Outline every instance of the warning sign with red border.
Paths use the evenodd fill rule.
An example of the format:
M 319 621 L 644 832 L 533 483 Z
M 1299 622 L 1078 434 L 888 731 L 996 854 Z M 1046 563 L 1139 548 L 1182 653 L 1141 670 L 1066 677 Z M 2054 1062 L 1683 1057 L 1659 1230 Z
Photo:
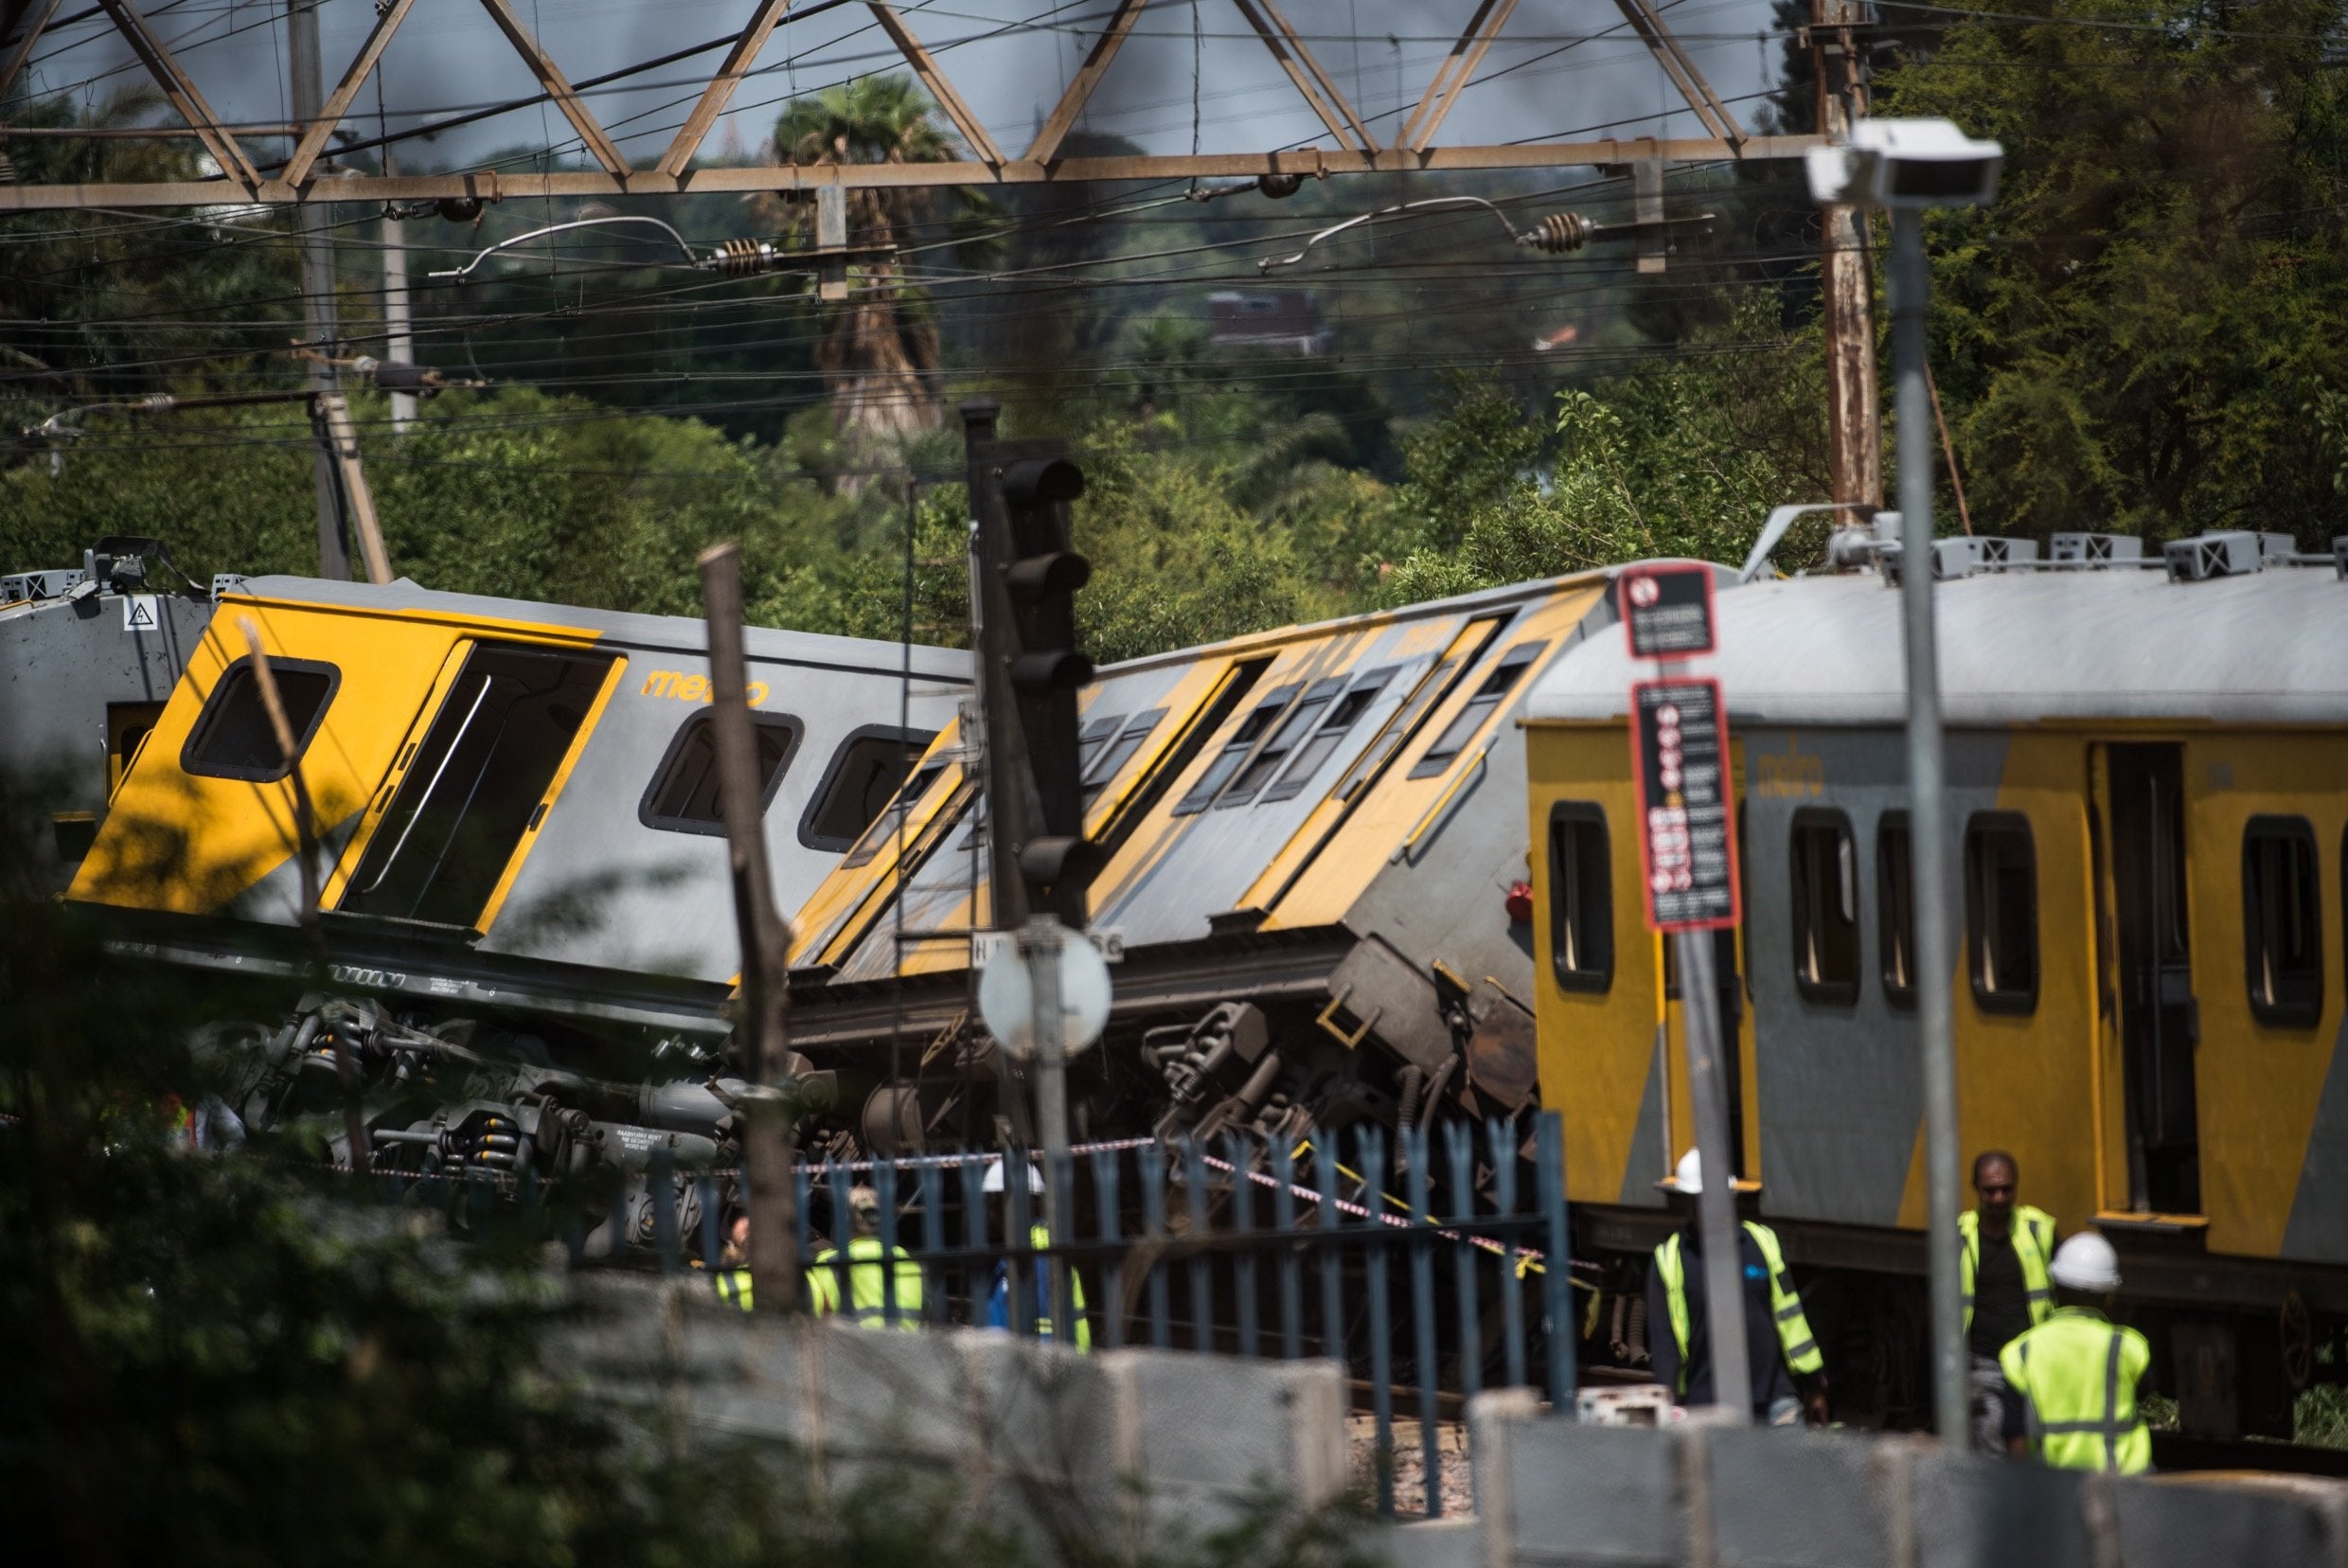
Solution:
M 1662 932 L 1708 930 L 1734 926 L 1741 917 L 1728 770 L 1728 732 L 1718 682 L 1708 679 L 1670 679 L 1636 684 L 1631 689 L 1631 739 L 1639 806 L 1638 824 L 1648 925 Z
M 1617 604 L 1633 657 L 1670 660 L 1708 655 L 1716 651 L 1713 568 L 1700 562 L 1645 566 L 1624 572 L 1617 580 Z

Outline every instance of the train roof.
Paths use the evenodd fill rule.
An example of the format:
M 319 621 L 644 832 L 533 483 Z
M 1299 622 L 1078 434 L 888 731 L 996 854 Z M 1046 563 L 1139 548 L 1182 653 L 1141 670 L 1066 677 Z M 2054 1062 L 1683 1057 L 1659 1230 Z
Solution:
M 294 576 L 266 576 L 247 579 L 230 594 L 377 613 L 436 615 L 593 631 L 601 642 L 625 647 L 706 656 L 706 624 L 697 617 L 651 615 L 426 589 L 405 578 L 382 585 Z M 745 628 L 745 652 L 752 661 L 899 672 L 909 666 L 916 678 L 960 683 L 969 679 L 969 655 L 962 650 L 918 646 L 753 626 Z
M 1941 582 L 1936 590 L 1944 710 L 1950 724 L 1997 724 L 2026 719 L 2152 720 L 2274 724 L 2348 721 L 2348 586 L 2333 571 L 2280 566 L 2214 580 L 2174 581 L 2157 569 L 2071 569 L 1980 573 Z M 1905 717 L 1902 595 L 1874 571 L 1754 583 L 1717 598 L 1720 655 L 1690 663 L 1689 671 L 1720 679 L 1729 714 L 1734 722 L 1811 724 L 1895 724 Z M 1652 664 L 1630 659 L 1623 638 L 1595 637 L 1543 674 L 1524 708 L 1527 722 L 1622 720 L 1631 683 L 1655 677 Z

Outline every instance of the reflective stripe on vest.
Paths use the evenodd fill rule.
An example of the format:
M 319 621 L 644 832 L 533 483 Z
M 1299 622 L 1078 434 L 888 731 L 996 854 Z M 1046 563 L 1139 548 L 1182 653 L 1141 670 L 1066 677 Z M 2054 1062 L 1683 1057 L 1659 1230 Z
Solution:
M 1746 1221 L 1743 1227 L 1761 1252 L 1770 1275 L 1772 1316 L 1781 1349 L 1789 1370 L 1799 1375 L 1822 1370 L 1823 1359 L 1799 1297 L 1786 1274 L 1782 1252 L 1774 1233 L 1768 1226 Z M 1681 1359 L 1677 1393 L 1684 1395 L 1687 1390 L 1690 1327 L 1681 1233 L 1675 1231 L 1655 1252 L 1656 1263 L 1665 1286 L 1667 1311 Z
M 1089 1324 L 1085 1316 L 1086 1301 L 1079 1273 L 1072 1264 L 1068 1270 L 1074 1347 L 1080 1351 L 1089 1351 L 1092 1344 Z M 1031 1287 L 1037 1291 L 1039 1309 L 1036 1327 L 1038 1338 L 1054 1339 L 1054 1327 L 1049 1307 L 1048 1271 L 1036 1268 L 1031 1276 Z M 1030 1245 L 1040 1252 L 1051 1246 L 1048 1227 L 1038 1222 L 1030 1227 Z
M 738 1307 L 746 1311 L 753 1310 L 753 1292 L 751 1273 L 746 1267 L 719 1272 L 714 1277 L 715 1292 L 721 1302 Z
M 2052 1309 L 2051 1286 L 2047 1271 L 2054 1248 L 2054 1223 L 2052 1215 L 2029 1205 L 2017 1205 L 2009 1224 L 2009 1238 L 2021 1269 L 2030 1321 L 2034 1327 L 2045 1321 Z M 1964 1331 L 1969 1331 L 1974 1317 L 1975 1285 L 1979 1256 L 1979 1217 L 1977 1209 L 1960 1214 L 1958 1221 L 1962 1244 L 1960 1276 Z
M 2062 1309 L 2006 1345 L 1999 1360 L 2007 1381 L 2023 1397 L 2026 1424 L 2032 1447 L 2043 1463 L 2054 1468 L 2137 1474 L 2150 1468 L 2151 1437 L 2135 1404 L 2135 1391 L 2149 1363 L 2149 1348 L 2142 1334 L 2080 1309 Z
M 866 1328 L 914 1328 L 919 1327 L 923 1307 L 923 1269 L 904 1248 L 885 1249 L 877 1237 L 856 1237 L 848 1244 L 846 1268 L 848 1293 L 845 1314 Z M 819 1315 L 843 1313 L 839 1280 L 841 1253 L 835 1248 L 827 1248 L 807 1271 L 810 1310 Z M 896 1323 L 889 1323 L 888 1292 L 894 1278 Z

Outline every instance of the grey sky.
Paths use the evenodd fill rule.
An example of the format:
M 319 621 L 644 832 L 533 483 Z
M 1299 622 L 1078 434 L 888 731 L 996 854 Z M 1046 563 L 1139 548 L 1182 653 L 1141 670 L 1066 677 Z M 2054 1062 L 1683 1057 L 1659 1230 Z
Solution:
M 1230 150 L 1329 141 L 1326 133 L 1226 0 L 1154 0 L 1102 85 L 1083 124 L 1163 152 Z M 1610 0 L 1523 0 L 1438 138 L 1443 143 L 1512 141 L 1575 134 L 1701 134 Z M 1111 0 L 906 0 L 900 8 L 999 143 L 1015 153 L 1081 58 Z M 1474 0 L 1288 0 L 1284 12 L 1375 130 L 1391 134 L 1471 10 Z M 382 102 L 394 130 L 535 92 L 535 82 L 475 0 L 420 0 L 385 57 Z M 147 0 L 145 9 L 225 120 L 278 121 L 286 113 L 283 0 Z M 575 81 L 728 33 L 747 19 L 754 0 L 515 0 L 516 9 Z M 864 7 L 853 4 L 778 29 L 708 147 L 756 151 L 784 99 L 864 73 L 902 67 Z M 1664 13 L 1714 86 L 1751 125 L 1778 57 L 1767 0 L 1683 0 Z M 717 50 L 590 96 L 593 108 L 636 163 L 654 163 Z M 501 116 L 399 150 L 415 161 L 458 166 L 500 149 L 572 139 L 562 116 L 548 105 Z M 44 40 L 33 84 L 38 91 L 74 86 L 111 69 L 98 88 L 141 80 L 101 19 Z M 320 0 L 326 77 L 332 83 L 374 21 L 373 0 Z M 370 84 L 347 122 L 372 135 L 378 100 Z

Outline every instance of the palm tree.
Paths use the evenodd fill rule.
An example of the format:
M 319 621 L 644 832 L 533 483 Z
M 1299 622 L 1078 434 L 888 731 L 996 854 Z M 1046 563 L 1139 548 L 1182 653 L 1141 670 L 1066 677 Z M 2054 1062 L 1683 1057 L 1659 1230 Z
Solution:
M 849 300 L 828 309 L 814 356 L 832 404 L 835 430 L 854 449 L 896 441 L 939 427 L 943 419 L 937 375 L 942 361 L 935 312 L 923 291 L 905 285 L 896 260 L 874 260 L 855 269 Z M 934 106 L 905 74 L 861 78 L 792 101 L 777 120 L 774 145 L 786 165 L 955 162 L 962 154 L 956 142 L 934 117 Z M 983 195 L 948 187 L 894 190 L 860 189 L 848 193 L 847 219 L 851 243 L 883 248 L 909 243 L 923 232 L 968 242 L 969 221 L 988 209 Z

